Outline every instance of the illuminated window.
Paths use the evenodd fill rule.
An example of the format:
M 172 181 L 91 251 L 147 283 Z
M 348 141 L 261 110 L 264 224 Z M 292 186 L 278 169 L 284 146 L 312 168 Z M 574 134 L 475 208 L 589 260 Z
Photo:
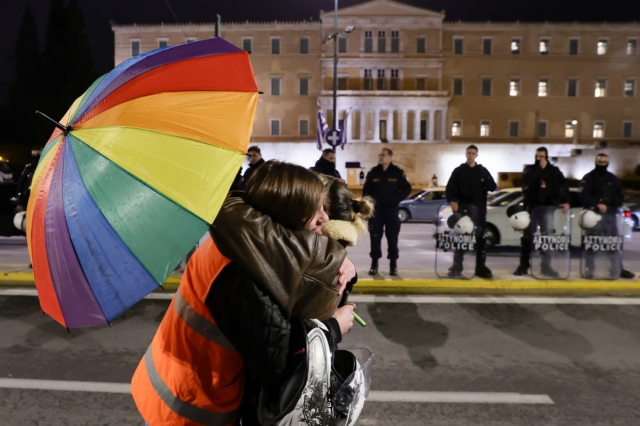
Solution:
M 548 38 L 544 38 L 540 40 L 539 46 L 539 50 L 540 54 L 544 55 L 548 55 L 549 53 L 549 45 L 550 41 Z
M 538 85 L 538 96 L 540 97 L 544 97 L 548 96 L 548 87 L 549 83 L 548 79 L 540 79 Z
M 574 136 L 575 131 L 575 127 L 572 121 L 566 121 L 565 123 L 565 127 L 564 136 L 567 138 L 573 138 Z
M 604 122 L 602 121 L 596 121 L 594 122 L 593 131 L 593 137 L 596 138 L 603 138 L 604 136 Z
M 461 136 L 462 124 L 463 123 L 459 120 L 454 120 L 452 124 L 452 126 L 451 133 L 452 137 L 456 137 Z
M 624 84 L 624 96 L 627 97 L 634 97 L 635 87 L 635 80 L 626 80 Z
M 520 94 L 520 79 L 511 79 L 510 82 L 509 91 L 509 95 L 513 97 L 521 95 Z
M 520 54 L 521 50 L 521 39 L 517 38 L 512 38 L 511 43 L 511 53 L 514 54 Z
M 481 121 L 480 130 L 480 136 L 482 137 L 486 137 L 490 136 L 490 121 L 486 120 L 482 120 L 484 121 Z
M 598 79 L 596 80 L 595 89 L 595 97 L 605 97 L 606 95 L 606 80 L 604 79 Z
M 602 39 L 597 42 L 597 54 L 600 55 L 605 55 L 607 51 L 607 40 Z
M 636 55 L 637 47 L 637 39 L 628 39 L 627 44 L 626 50 L 626 54 L 630 56 Z

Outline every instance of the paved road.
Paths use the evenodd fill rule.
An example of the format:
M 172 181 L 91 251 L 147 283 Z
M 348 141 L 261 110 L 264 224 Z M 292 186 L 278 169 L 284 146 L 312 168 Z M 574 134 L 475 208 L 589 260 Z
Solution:
M 435 262 L 435 243 L 433 236 L 435 229 L 435 225 L 424 223 L 410 223 L 402 225 L 399 243 L 400 254 L 399 265 L 400 275 L 412 276 L 419 271 L 433 271 Z M 496 249 L 490 252 L 487 264 L 495 273 L 508 274 L 512 273 L 517 266 L 519 253 L 516 247 Z M 29 263 L 28 251 L 24 244 L 7 244 L 12 241 L 16 243 L 22 242 L 18 239 L 0 239 L 0 271 L 6 264 L 17 265 L 25 265 Z M 369 250 L 369 240 L 367 236 L 361 238 L 357 246 L 349 249 L 349 256 L 355 264 L 361 275 L 366 275 L 370 265 Z M 634 233 L 631 241 L 625 242 L 624 260 L 626 268 L 640 274 L 640 233 Z M 384 275 L 388 274 L 388 262 L 386 258 L 386 239 L 383 239 L 383 257 L 380 264 L 380 273 Z M 579 260 L 578 253 L 573 253 L 572 272 L 579 272 Z
M 386 303 L 393 299 L 377 296 L 374 303 L 358 303 L 359 314 L 370 324 L 365 328 L 357 327 L 346 336 L 344 345 L 364 344 L 375 350 L 373 389 L 381 402 L 368 402 L 358 424 L 375 426 L 424 425 L 464 426 L 469 425 L 638 425 L 640 419 L 640 306 L 560 304 L 552 299 L 549 304 L 485 303 L 455 303 L 463 300 L 446 298 L 449 303 Z M 70 334 L 47 316 L 41 315 L 36 297 L 0 296 L 0 423 L 7 426 L 40 425 L 141 425 L 130 395 L 117 393 L 53 391 L 2 388 L 8 378 L 127 383 L 151 339 L 168 305 L 165 300 L 146 300 L 133 307 L 110 328 L 106 326 L 74 330 Z M 504 404 L 505 395 L 533 395 L 548 400 L 549 404 Z M 456 402 L 407 402 L 408 395 L 428 400 L 447 398 Z M 464 403 L 477 397 L 498 398 L 492 403 Z M 399 391 L 422 392 L 408 394 Z

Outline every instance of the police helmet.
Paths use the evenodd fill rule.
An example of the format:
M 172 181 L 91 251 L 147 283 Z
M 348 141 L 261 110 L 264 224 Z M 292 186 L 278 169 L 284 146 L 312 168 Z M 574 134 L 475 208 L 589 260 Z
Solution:
M 14 216 L 13 221 L 14 226 L 19 230 L 23 232 L 26 232 L 26 211 L 21 211 Z
M 531 222 L 531 218 L 529 213 L 526 209 L 522 203 L 521 203 L 510 206 L 507 210 L 507 215 L 509 219 L 511 226 L 517 231 L 523 231 L 528 228 Z
M 464 215 L 458 212 L 456 212 L 449 217 L 447 221 L 449 228 L 454 230 L 455 233 L 460 234 L 471 234 L 474 230 L 475 226 L 472 219 L 468 215 Z
M 602 216 L 598 213 L 592 209 L 584 209 L 580 216 L 579 224 L 582 229 L 591 230 L 595 228 L 601 220 Z

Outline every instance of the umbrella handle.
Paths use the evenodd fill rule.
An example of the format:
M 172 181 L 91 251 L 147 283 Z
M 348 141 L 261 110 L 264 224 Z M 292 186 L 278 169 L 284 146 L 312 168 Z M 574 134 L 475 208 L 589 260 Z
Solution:
M 62 130 L 65 136 L 68 134 L 71 129 L 71 126 L 65 126 L 54 120 L 45 114 L 38 110 L 37 109 L 36 113 L 44 117 L 50 121 L 58 128 Z

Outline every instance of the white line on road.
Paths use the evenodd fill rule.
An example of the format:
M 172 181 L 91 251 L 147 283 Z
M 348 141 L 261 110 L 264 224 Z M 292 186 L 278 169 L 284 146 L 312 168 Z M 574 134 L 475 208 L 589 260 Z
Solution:
M 403 303 L 426 304 L 534 304 L 553 305 L 557 304 L 582 305 L 640 305 L 640 298 L 634 297 L 563 297 L 493 296 L 454 296 L 386 295 L 372 295 L 352 294 L 349 298 L 349 302 L 360 303 Z M 37 296 L 37 289 L 0 289 L 0 296 Z M 147 295 L 144 299 L 153 300 L 172 300 L 175 292 L 158 292 Z
M 554 404 L 553 400 L 547 395 L 532 395 L 513 393 L 467 392 L 439 392 L 405 391 L 371 391 L 367 401 L 403 403 L 477 403 L 500 404 Z M 130 393 L 130 385 L 126 383 L 119 383 L 45 380 L 5 378 L 0 378 L 0 388 L 13 389 L 86 392 L 97 393 L 116 393 L 125 394 Z

